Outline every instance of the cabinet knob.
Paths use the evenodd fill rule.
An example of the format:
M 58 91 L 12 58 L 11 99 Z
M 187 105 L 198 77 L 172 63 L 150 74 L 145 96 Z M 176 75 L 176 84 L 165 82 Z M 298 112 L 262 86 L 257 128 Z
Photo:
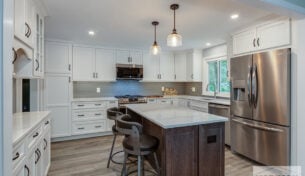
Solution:
M 253 46 L 256 47 L 256 39 L 253 39 Z

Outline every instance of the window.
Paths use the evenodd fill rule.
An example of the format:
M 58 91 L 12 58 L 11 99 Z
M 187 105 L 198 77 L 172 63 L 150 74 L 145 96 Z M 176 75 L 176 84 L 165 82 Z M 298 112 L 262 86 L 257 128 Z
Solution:
M 207 61 L 208 67 L 208 91 L 210 92 L 214 92 L 216 88 L 217 93 L 218 92 L 223 93 L 229 93 L 230 91 L 230 83 L 227 77 L 228 72 L 227 65 L 227 61 L 226 59 L 223 59 L 219 60 Z

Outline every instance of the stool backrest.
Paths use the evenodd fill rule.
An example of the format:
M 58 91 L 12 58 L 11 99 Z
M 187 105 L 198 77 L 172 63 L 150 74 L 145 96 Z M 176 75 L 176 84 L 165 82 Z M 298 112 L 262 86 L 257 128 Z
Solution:
M 125 109 L 116 107 L 112 107 L 112 108 L 107 109 L 107 118 L 111 120 L 116 120 L 118 116 L 123 115 L 125 111 Z

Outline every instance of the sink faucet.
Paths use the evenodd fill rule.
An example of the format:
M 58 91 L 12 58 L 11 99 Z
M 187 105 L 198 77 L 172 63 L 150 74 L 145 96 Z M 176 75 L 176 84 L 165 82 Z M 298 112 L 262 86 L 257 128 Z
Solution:
M 212 85 L 214 86 L 214 98 L 216 99 L 217 92 L 216 89 L 216 84 L 214 83 L 208 83 L 206 87 L 206 91 L 209 91 L 209 86 Z

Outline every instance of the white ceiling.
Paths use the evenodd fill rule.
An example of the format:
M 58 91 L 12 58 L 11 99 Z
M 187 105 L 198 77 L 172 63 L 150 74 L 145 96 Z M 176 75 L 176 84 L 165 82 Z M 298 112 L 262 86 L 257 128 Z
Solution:
M 163 50 L 171 50 L 166 45 L 166 37 L 172 31 L 173 25 L 173 11 L 169 9 L 170 4 L 177 3 L 181 6 L 176 12 L 177 22 L 177 32 L 183 36 L 183 46 L 175 49 L 206 48 L 205 43 L 209 42 L 213 45 L 224 43 L 230 33 L 243 26 L 248 25 L 271 14 L 270 12 L 261 10 L 238 2 L 235 0 L 43 0 L 48 11 L 49 16 L 46 20 L 46 36 L 47 38 L 71 41 L 78 43 L 87 44 L 98 45 L 110 47 L 148 49 L 153 41 L 153 27 L 150 23 L 154 20 L 158 20 L 160 24 L 157 29 L 157 40 Z M 240 14 L 240 18 L 234 21 L 230 19 L 230 15 L 234 13 Z M 88 36 L 88 30 L 95 30 L 97 34 L 93 37 Z

